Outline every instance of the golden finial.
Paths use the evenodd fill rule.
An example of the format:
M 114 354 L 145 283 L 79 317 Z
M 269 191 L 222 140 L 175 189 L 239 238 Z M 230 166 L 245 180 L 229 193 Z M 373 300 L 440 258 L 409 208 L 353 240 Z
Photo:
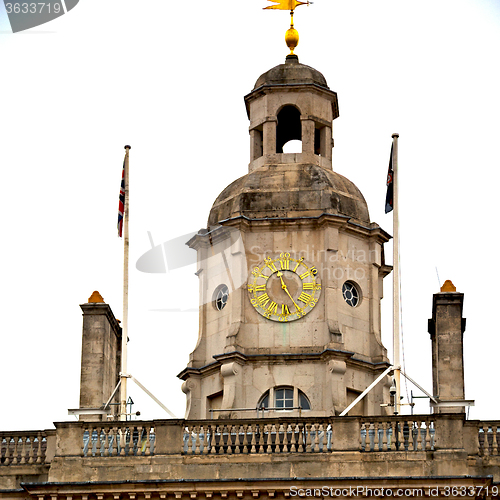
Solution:
M 451 280 L 446 280 L 442 286 L 440 290 L 442 292 L 456 292 L 456 288 L 453 284 Z
M 285 35 L 285 41 L 287 45 L 290 50 L 290 55 L 294 55 L 294 50 L 298 44 L 299 40 L 299 36 L 298 31 L 294 28 L 293 21 L 293 9 L 290 13 L 291 17 L 291 22 L 290 27 L 287 31 Z
M 265 9 L 269 9 L 290 10 L 291 20 L 291 24 L 285 35 L 285 39 L 286 43 L 290 50 L 290 55 L 294 55 L 294 50 L 298 44 L 299 40 L 299 36 L 298 31 L 294 28 L 293 19 L 293 14 L 296 7 L 300 5 L 308 4 L 312 4 L 312 2 L 306 1 L 305 2 L 296 0 L 267 0 L 274 3 L 276 5 L 271 5 L 263 8 Z
M 88 303 L 104 303 L 104 300 L 98 291 L 94 291 L 88 300 Z

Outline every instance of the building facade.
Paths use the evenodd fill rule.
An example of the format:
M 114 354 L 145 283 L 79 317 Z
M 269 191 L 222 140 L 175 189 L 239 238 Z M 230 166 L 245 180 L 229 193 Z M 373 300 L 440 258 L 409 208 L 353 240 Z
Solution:
M 384 261 L 384 245 L 391 237 L 370 219 L 367 205 L 356 185 L 332 170 L 332 122 L 338 115 L 337 95 L 328 86 L 322 74 L 291 55 L 284 62 L 260 76 L 245 101 L 250 124 L 250 161 L 247 173 L 232 183 L 215 199 L 206 227 L 188 242 L 197 251 L 200 304 L 199 338 L 185 369 L 179 374 L 188 403 L 184 420 L 121 421 L 106 405 L 119 379 L 122 331 L 110 308 L 96 292 L 82 305 L 83 319 L 80 418 L 79 422 L 57 422 L 54 429 L 28 432 L 0 432 L 0 499 L 217 499 L 256 499 L 261 498 L 382 496 L 497 497 L 499 480 L 498 421 L 468 421 L 464 413 L 463 335 L 466 321 L 462 316 L 463 298 L 448 281 L 434 297 L 429 329 L 433 356 L 433 397 L 440 405 L 429 415 L 394 415 L 388 375 L 344 417 L 339 415 L 391 365 L 381 339 L 380 307 L 383 294 L 383 280 L 392 270 Z M 301 152 L 283 153 L 283 148 L 291 140 L 301 140 Z

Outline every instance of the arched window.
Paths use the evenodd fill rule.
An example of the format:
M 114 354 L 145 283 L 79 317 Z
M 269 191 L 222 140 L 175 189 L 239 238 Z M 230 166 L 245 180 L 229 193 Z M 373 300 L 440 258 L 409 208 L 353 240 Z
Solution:
M 291 105 L 287 105 L 280 110 L 277 116 L 276 148 L 276 153 L 283 153 L 283 146 L 288 142 L 292 140 L 301 140 L 302 138 L 300 111 L 295 107 Z
M 272 388 L 264 393 L 259 402 L 258 407 L 260 409 L 270 409 L 279 411 L 286 410 L 298 409 L 299 406 L 301 410 L 310 410 L 311 406 L 307 396 L 300 390 L 296 388 L 287 386 L 281 386 Z

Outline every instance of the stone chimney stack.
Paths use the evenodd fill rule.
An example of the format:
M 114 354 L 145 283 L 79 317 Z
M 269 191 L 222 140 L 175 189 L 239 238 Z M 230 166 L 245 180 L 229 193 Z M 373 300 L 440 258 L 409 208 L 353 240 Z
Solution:
M 80 409 L 94 409 L 99 408 L 108 401 L 119 380 L 121 360 L 121 340 L 122 330 L 109 305 L 105 303 L 102 296 L 95 290 L 86 304 L 82 304 L 83 320 L 81 374 L 80 393 Z M 80 414 L 80 420 L 91 421 L 107 420 L 105 415 L 93 414 Z M 117 405 L 112 405 L 108 413 L 117 414 L 119 409 Z M 112 402 L 117 404 L 119 399 L 117 394 Z
M 462 405 L 453 406 L 453 402 L 464 402 L 465 395 L 464 382 L 463 349 L 463 336 L 466 320 L 462 317 L 464 294 L 456 292 L 456 288 L 451 281 L 447 279 L 441 288 L 441 292 L 433 295 L 432 319 L 428 320 L 428 331 L 431 337 L 432 345 L 432 369 L 434 397 L 441 403 L 446 403 L 446 405 L 434 409 L 434 413 L 464 413 L 466 408 Z

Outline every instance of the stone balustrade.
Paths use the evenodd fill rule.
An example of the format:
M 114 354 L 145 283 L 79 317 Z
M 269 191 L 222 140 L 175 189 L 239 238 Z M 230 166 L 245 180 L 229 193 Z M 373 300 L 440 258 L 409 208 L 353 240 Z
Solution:
M 232 455 L 243 454 L 330 453 L 347 451 L 388 453 L 398 451 L 410 452 L 465 449 L 469 455 L 486 456 L 499 456 L 500 421 L 467 421 L 459 414 L 444 415 L 353 417 L 285 417 L 242 419 L 129 421 L 125 422 L 65 422 L 56 424 L 56 430 L 0 432 L 0 466 L 9 466 L 51 463 L 53 457 L 122 457 L 168 455 Z
M 218 420 L 187 422 L 183 438 L 183 454 L 214 454 L 222 455 L 257 453 L 296 453 L 327 452 L 332 450 L 332 430 L 331 419 L 322 418 L 318 419 L 267 419 L 247 420 L 243 422 Z
M 0 466 L 35 464 L 43 464 L 50 463 L 54 455 L 55 447 L 55 440 L 56 430 L 46 430 L 44 431 L 22 431 L 0 432 Z
M 379 417 L 360 417 L 361 425 L 359 451 L 378 451 L 382 452 L 391 451 L 429 451 L 434 450 L 434 439 L 435 433 L 434 416 L 403 416 Z
M 477 423 L 477 438 L 479 450 L 479 455 L 484 456 L 499 456 L 500 438 L 500 421 L 481 422 L 481 421 Z
M 154 423 L 129 421 L 130 422 L 101 422 L 97 423 L 91 422 L 85 423 L 82 428 L 83 432 L 81 456 L 85 457 L 96 456 L 102 457 L 115 456 L 135 456 L 142 455 L 147 456 L 154 455 L 156 438 L 155 433 L 155 427 Z

